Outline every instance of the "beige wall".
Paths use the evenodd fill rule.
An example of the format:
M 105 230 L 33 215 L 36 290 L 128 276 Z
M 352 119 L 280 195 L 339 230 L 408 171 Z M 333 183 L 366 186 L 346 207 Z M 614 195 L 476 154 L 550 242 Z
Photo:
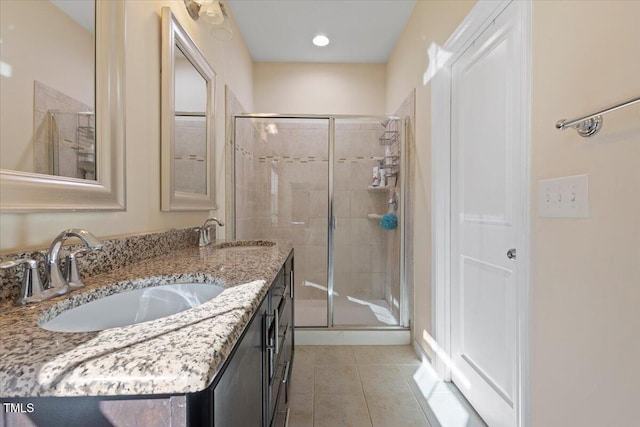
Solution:
M 531 349 L 532 416 L 533 426 L 620 426 L 633 424 L 637 418 L 640 377 L 640 186 L 640 105 L 606 115 L 601 133 L 591 138 L 580 138 L 574 130 L 556 131 L 553 124 L 559 119 L 576 117 L 640 95 L 640 34 L 638 30 L 640 1 L 604 1 L 557 2 L 536 1 L 533 5 L 532 160 L 532 276 L 531 287 L 532 327 Z M 589 219 L 550 219 L 537 216 L 538 180 L 583 173 L 589 174 Z
M 332 114 L 385 115 L 385 64 L 333 64 L 311 63 L 254 63 L 255 112 L 268 113 Z
M 636 417 L 639 378 L 640 342 L 638 335 L 640 292 L 640 139 L 638 105 L 606 116 L 603 132 L 590 139 L 579 138 L 572 130 L 559 132 L 552 126 L 558 118 L 576 116 L 640 94 L 640 47 L 637 30 L 640 2 L 607 1 L 557 2 L 534 1 L 533 12 L 532 210 L 531 351 L 532 420 L 534 426 L 601 425 L 626 425 Z M 82 227 L 104 236 L 193 225 L 205 219 L 206 213 L 160 213 L 159 208 L 160 6 L 170 5 L 218 73 L 217 112 L 223 112 L 222 89 L 227 82 L 249 111 L 351 114 L 382 114 L 395 110 L 412 89 L 416 88 L 415 205 L 415 329 L 417 342 L 428 350 L 421 331 L 431 332 L 430 244 L 430 86 L 421 83 L 428 64 L 426 52 L 432 42 L 442 45 L 475 3 L 470 1 L 419 1 L 388 64 L 337 65 L 333 64 L 256 64 L 253 78 L 251 60 L 238 31 L 231 42 L 212 41 L 205 30 L 188 18 L 181 1 L 127 1 L 127 213 L 1 214 L 0 219 L 0 250 L 45 245 L 58 231 L 70 226 Z M 543 219 L 537 216 L 537 186 L 540 179 L 581 173 L 590 174 L 590 219 Z M 224 210 L 223 161 L 223 116 L 218 114 L 218 201 Z
M 531 175 L 532 267 L 531 284 L 531 396 L 533 426 L 626 426 L 635 419 L 640 378 L 640 340 L 638 336 L 640 297 L 640 111 L 637 105 L 606 116 L 604 128 L 599 135 L 588 139 L 580 138 L 573 130 L 557 131 L 553 125 L 559 118 L 572 118 L 640 94 L 640 47 L 636 22 L 640 12 L 640 3 L 632 1 L 606 1 L 560 2 L 533 1 L 533 18 Z M 415 226 L 415 339 L 426 349 L 421 333 L 431 331 L 430 246 L 430 85 L 422 86 L 422 76 L 427 67 L 426 51 L 431 42 L 442 44 L 472 7 L 473 2 L 418 2 L 408 25 L 387 66 L 387 111 L 392 111 L 412 88 L 416 87 Z M 589 174 L 590 219 L 551 219 L 538 217 L 538 180 L 583 173 Z
M 413 216 L 414 234 L 408 238 L 413 243 L 414 255 L 414 321 L 413 328 L 414 338 L 423 349 L 430 354 L 430 348 L 423 339 L 424 330 L 432 336 L 431 313 L 431 211 L 430 201 L 431 169 L 431 84 L 423 85 L 423 76 L 428 66 L 427 50 L 432 43 L 442 46 L 473 6 L 475 1 L 418 1 L 406 27 L 387 64 L 386 111 L 391 112 L 395 111 L 415 87 L 415 131 L 414 146 L 409 150 L 416 155 L 411 159 L 414 182 L 411 183 L 414 209 Z
M 93 34 L 81 26 L 49 1 L 1 1 L 0 6 L 0 17 L 2 32 L 2 62 L 11 67 L 11 75 L 0 77 L 0 142 L 0 167 L 7 169 L 34 172 L 39 169 L 35 167 L 33 143 L 34 111 L 34 80 L 41 82 L 72 98 L 85 104 L 93 106 L 94 88 L 93 84 L 94 64 Z
M 85 228 L 102 237 L 197 225 L 206 219 L 208 212 L 165 213 L 160 211 L 160 13 L 162 6 L 170 6 L 181 23 L 192 37 L 216 72 L 217 76 L 216 165 L 217 197 L 220 210 L 215 214 L 224 217 L 225 196 L 224 177 L 224 85 L 228 84 L 243 104 L 251 110 L 253 103 L 252 61 L 241 36 L 236 28 L 233 40 L 223 43 L 211 38 L 202 21 L 194 22 L 187 14 L 182 1 L 149 1 L 126 1 L 126 126 L 126 170 L 127 212 L 50 213 L 34 214 L 0 214 L 0 250 L 5 251 L 30 247 L 47 245 L 58 232 L 69 227 Z

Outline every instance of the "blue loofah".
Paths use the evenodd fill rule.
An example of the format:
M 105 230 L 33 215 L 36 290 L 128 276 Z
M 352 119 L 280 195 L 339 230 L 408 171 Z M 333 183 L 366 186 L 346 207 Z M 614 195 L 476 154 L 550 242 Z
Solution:
M 391 230 L 396 228 L 398 223 L 398 221 L 397 216 L 393 213 L 388 213 L 382 216 L 380 223 L 381 227 L 387 230 Z

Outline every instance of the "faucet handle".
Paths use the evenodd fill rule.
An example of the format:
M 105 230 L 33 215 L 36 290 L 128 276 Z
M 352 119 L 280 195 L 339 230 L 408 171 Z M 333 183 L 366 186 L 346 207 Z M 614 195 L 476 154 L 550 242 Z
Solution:
M 85 286 L 86 285 L 82 282 L 78 267 L 77 258 L 92 251 L 88 248 L 81 248 L 71 253 L 65 257 L 65 262 L 64 271 L 63 275 L 68 284 L 70 289 L 77 289 Z
M 213 222 L 219 226 L 224 226 L 224 222 L 219 219 L 215 217 L 211 217 L 206 220 L 202 226 L 197 228 L 196 230 L 199 231 L 199 246 L 201 247 L 209 245 L 211 242 L 211 230 L 214 226 Z
M 199 234 L 199 238 L 198 245 L 201 247 L 207 246 L 211 243 L 210 234 L 210 227 L 212 226 L 208 225 L 210 226 L 204 226 L 196 228 Z
M 23 258 L 21 259 L 6 261 L 0 264 L 0 269 L 6 269 L 25 265 L 25 270 L 23 276 L 22 285 L 19 297 L 13 302 L 17 305 L 25 305 L 29 303 L 43 301 L 41 300 L 47 299 L 57 294 L 57 292 L 51 292 L 51 290 L 44 290 L 39 274 L 37 261 L 29 258 Z

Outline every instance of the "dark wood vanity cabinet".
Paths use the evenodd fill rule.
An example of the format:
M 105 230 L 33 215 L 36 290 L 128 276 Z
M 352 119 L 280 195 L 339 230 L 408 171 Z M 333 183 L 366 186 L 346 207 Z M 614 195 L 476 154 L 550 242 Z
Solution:
M 288 425 L 289 412 L 289 380 L 293 365 L 294 343 L 294 328 L 293 317 L 294 311 L 293 286 L 294 282 L 293 257 L 289 256 L 271 289 L 271 301 L 269 317 L 273 319 L 267 333 L 268 342 L 266 356 L 267 363 L 266 388 L 266 410 L 265 419 L 269 421 L 265 426 L 272 427 Z
M 189 410 L 188 426 L 262 426 L 263 414 L 263 372 L 264 356 L 263 333 L 268 305 L 268 297 L 265 297 L 250 323 L 245 330 L 239 342 L 235 347 L 231 356 L 223 367 L 223 371 L 217 377 L 217 381 L 202 392 L 187 396 L 187 406 Z
M 289 380 L 292 367 L 294 350 L 294 329 L 293 320 L 294 306 L 293 293 L 294 275 L 293 266 L 293 252 L 287 259 L 236 346 L 212 385 L 204 391 L 187 396 L 188 418 L 188 426 L 243 427 L 253 426 L 270 427 L 283 426 L 287 424 L 289 412 Z

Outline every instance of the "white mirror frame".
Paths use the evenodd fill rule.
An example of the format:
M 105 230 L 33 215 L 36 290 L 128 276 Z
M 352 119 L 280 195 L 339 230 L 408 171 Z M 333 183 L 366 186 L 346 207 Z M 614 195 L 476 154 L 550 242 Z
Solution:
M 161 211 L 184 211 L 213 210 L 217 209 L 215 194 L 215 131 L 215 73 L 195 44 L 174 16 L 169 7 L 162 7 L 162 101 L 161 132 Z M 202 195 L 175 191 L 175 171 L 173 164 L 175 149 L 175 81 L 174 64 L 175 50 L 178 46 L 181 50 L 206 81 L 207 98 L 206 105 L 206 130 L 207 192 Z
M 97 181 L 86 180 L 10 170 L 0 169 L 0 210 L 7 213 L 34 212 L 83 211 L 106 210 L 118 211 L 126 209 L 125 182 L 125 137 L 124 82 L 125 9 L 124 0 L 96 0 L 96 42 L 95 81 L 96 139 Z

